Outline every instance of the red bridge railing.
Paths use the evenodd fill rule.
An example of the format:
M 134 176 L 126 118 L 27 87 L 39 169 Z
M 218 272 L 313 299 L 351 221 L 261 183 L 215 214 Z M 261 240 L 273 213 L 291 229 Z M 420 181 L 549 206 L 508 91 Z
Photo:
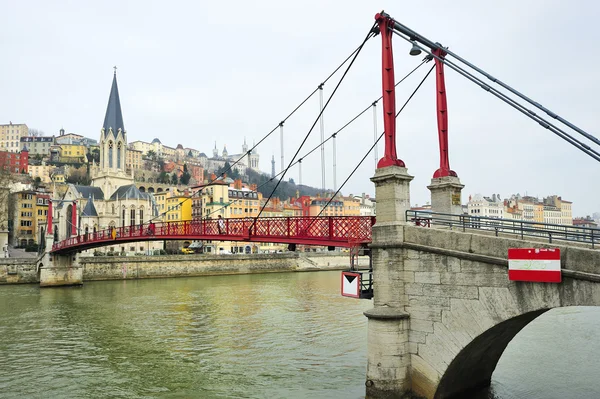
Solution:
M 110 245 L 122 242 L 128 242 L 152 240 L 202 240 L 289 243 L 312 245 L 348 247 L 358 244 L 371 242 L 372 226 L 375 222 L 375 217 L 348 216 L 350 217 L 288 217 L 260 218 L 255 222 L 253 218 L 225 219 L 221 222 L 217 219 L 156 223 L 152 228 L 149 224 L 120 227 L 95 232 L 71 237 L 53 244 L 52 253 L 66 253 Z

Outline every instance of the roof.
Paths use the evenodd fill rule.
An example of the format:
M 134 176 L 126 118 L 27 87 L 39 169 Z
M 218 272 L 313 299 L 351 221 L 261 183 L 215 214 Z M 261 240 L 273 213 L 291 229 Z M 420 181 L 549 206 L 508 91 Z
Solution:
M 87 198 L 98 199 L 103 200 L 104 198 L 104 194 L 101 188 L 97 187 L 78 185 L 73 185 L 74 189 L 80 194 L 80 197 Z
M 81 214 L 82 217 L 98 217 L 98 214 L 94 205 L 93 200 L 91 197 L 87 202 Z
M 161 144 L 161 142 L 158 138 L 154 138 L 151 143 L 157 143 Z
M 108 131 L 110 127 L 116 133 L 120 128 L 123 132 L 125 131 L 124 126 L 119 96 L 116 77 L 116 72 L 113 78 L 113 80 L 106 113 L 103 126 L 105 132 L 109 132 Z
M 133 184 L 121 186 L 114 192 L 110 198 L 111 200 L 128 199 L 143 199 L 145 200 L 150 198 L 149 194 L 140 192 L 138 188 Z

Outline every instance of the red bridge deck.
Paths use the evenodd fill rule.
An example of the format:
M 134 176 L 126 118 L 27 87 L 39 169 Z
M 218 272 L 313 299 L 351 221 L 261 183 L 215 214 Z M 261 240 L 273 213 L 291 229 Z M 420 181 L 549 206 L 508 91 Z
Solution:
M 54 244 L 51 253 L 61 254 L 79 251 L 120 243 L 157 240 L 206 240 L 286 243 L 325 246 L 350 247 L 371 242 L 372 226 L 375 222 L 375 217 L 350 216 L 352 217 L 293 217 L 259 218 L 253 226 L 254 219 L 250 218 L 232 219 L 223 219 L 224 225 L 219 232 L 219 221 L 215 219 L 179 222 L 168 222 L 155 224 L 154 232 L 149 231 L 148 224 L 116 228 L 115 238 L 109 229 L 72 237 Z

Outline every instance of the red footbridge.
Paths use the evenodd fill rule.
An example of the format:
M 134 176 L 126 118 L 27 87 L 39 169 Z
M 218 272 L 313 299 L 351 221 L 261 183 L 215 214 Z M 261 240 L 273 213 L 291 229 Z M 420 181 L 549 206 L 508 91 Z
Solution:
M 121 243 L 144 241 L 167 240 L 202 240 L 280 243 L 348 248 L 365 245 L 371 242 L 372 227 L 375 223 L 375 217 L 365 216 L 351 216 L 349 217 L 280 217 L 255 219 L 249 218 L 237 218 L 224 219 L 220 221 L 216 219 L 157 223 L 153 225 L 148 224 L 120 227 L 74 236 L 53 244 L 51 252 L 55 254 L 64 254 Z

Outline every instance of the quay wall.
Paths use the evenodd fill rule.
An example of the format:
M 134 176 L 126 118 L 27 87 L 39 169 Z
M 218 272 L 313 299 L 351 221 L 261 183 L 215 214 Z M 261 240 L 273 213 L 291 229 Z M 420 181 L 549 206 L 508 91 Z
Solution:
M 349 255 L 345 253 L 301 253 L 290 252 L 277 254 L 229 255 L 178 255 L 146 256 L 102 257 L 79 257 L 79 264 L 82 268 L 83 281 L 117 280 L 132 279 L 179 277 L 278 272 L 294 272 L 328 270 L 343 270 L 349 268 Z M 0 284 L 39 283 L 40 279 L 39 271 L 34 259 L 22 259 L 10 258 L 0 260 Z M 361 266 L 368 267 L 368 257 L 361 257 L 360 262 Z

